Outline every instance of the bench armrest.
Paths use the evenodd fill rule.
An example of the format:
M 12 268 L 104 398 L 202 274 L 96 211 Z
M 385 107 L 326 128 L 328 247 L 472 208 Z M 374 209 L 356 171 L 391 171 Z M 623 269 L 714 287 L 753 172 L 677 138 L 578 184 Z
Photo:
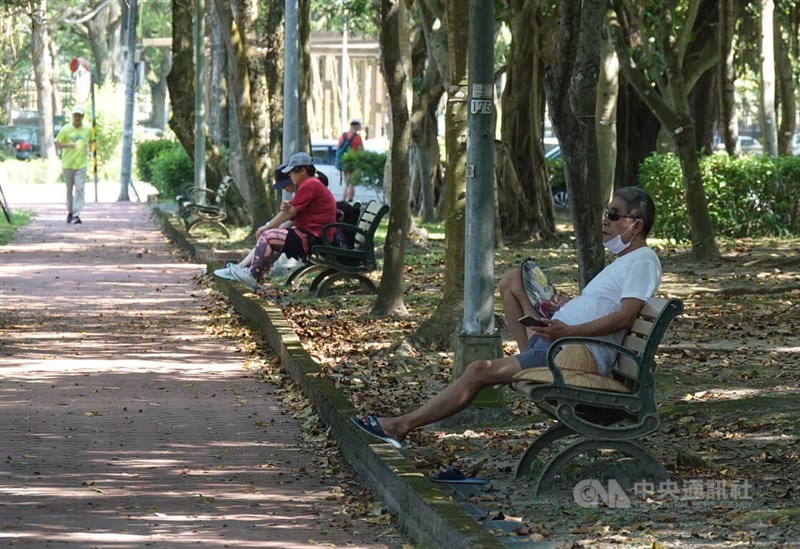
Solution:
M 553 385 L 565 386 L 561 371 L 555 364 L 555 357 L 560 348 L 565 345 L 577 343 L 594 345 L 608 348 L 629 356 L 634 359 L 637 359 L 639 355 L 634 351 L 623 346 L 609 341 L 593 337 L 575 336 L 570 336 L 556 339 L 551 345 L 547 354 L 547 365 L 553 375 Z

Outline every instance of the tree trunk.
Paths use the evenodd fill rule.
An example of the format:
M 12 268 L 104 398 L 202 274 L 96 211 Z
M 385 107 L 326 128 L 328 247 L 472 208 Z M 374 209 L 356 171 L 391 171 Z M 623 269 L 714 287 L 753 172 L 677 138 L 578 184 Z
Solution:
M 148 81 L 151 90 L 152 110 L 149 125 L 162 130 L 166 124 L 166 117 L 167 97 L 168 93 L 166 80 L 171 68 L 171 52 L 165 49 L 162 53 L 162 60 L 159 66 L 158 81 Z M 214 113 L 214 108 L 210 110 Z
M 122 83 L 124 79 L 124 64 L 122 58 L 122 19 L 121 2 L 107 2 L 95 15 L 85 23 L 85 34 L 93 53 L 96 81 L 100 85 L 108 81 L 116 84 Z M 95 9 L 100 2 L 93 2 L 91 9 Z
M 600 230 L 600 211 L 595 204 L 600 191 L 592 191 L 588 179 L 588 174 L 598 170 L 589 163 L 597 160 L 595 133 L 594 121 L 600 58 L 599 48 L 605 5 L 605 0 L 587 0 L 582 6 L 578 3 L 567 2 L 559 4 L 557 62 L 549 71 L 545 78 L 545 90 L 551 118 L 562 149 L 566 183 L 576 240 L 579 266 L 579 284 L 582 289 L 604 267 L 604 256 Z
M 311 92 L 311 74 L 310 19 L 310 0 L 298 0 L 298 15 L 299 71 L 298 102 L 300 107 L 298 113 L 299 132 L 298 149 L 311 152 L 307 105 Z
M 463 316 L 465 250 L 466 182 L 466 138 L 468 118 L 468 74 L 467 70 L 469 9 L 461 9 L 452 2 L 446 2 L 446 9 L 449 61 L 445 117 L 446 178 L 445 189 L 445 258 L 442 296 L 432 316 L 421 324 L 414 334 L 414 338 L 424 343 L 432 343 L 442 346 L 448 345 Z
M 283 23 L 285 6 L 285 2 L 273 2 L 269 4 L 268 12 L 265 16 L 265 34 L 262 38 L 262 43 L 265 49 L 264 62 L 264 69 L 267 86 L 267 106 L 269 122 L 269 136 L 268 153 L 271 166 L 276 166 L 280 164 L 282 159 L 283 111 L 284 37 L 284 30 Z
M 412 180 L 419 182 L 418 207 L 424 222 L 434 222 L 436 214 L 436 202 L 435 197 L 439 160 L 439 154 L 436 115 L 444 90 L 442 71 L 447 69 L 447 53 L 446 30 L 443 26 L 435 31 L 434 24 L 444 18 L 444 5 L 429 0 L 417 2 L 416 6 L 420 29 L 417 41 L 424 53 L 415 56 L 419 60 L 412 63 L 414 70 L 413 80 L 420 82 L 413 99 L 413 110 L 411 116 L 411 144 L 413 151 Z M 412 184 L 412 196 L 416 196 L 415 189 Z
M 661 28 L 665 34 L 660 42 L 663 46 L 658 52 L 666 63 L 666 80 L 661 83 L 662 88 L 653 88 L 651 80 L 645 72 L 648 67 L 635 66 L 630 57 L 631 49 L 624 36 L 618 19 L 625 15 L 621 12 L 609 23 L 623 74 L 669 133 L 681 163 L 692 244 L 693 257 L 700 262 L 714 261 L 720 259 L 699 167 L 699 159 L 696 148 L 695 123 L 690 114 L 688 95 L 689 89 L 684 72 L 699 77 L 703 72 L 684 68 L 684 56 L 689 48 L 689 42 L 693 29 L 699 0 L 695 0 L 689 10 L 690 15 L 683 23 L 681 41 L 675 35 L 676 28 L 673 24 L 671 11 L 665 8 L 655 16 L 662 24 Z
M 778 95 L 780 99 L 780 124 L 777 134 L 777 146 L 778 154 L 785 156 L 793 155 L 792 138 L 796 129 L 797 119 L 797 105 L 792 78 L 792 66 L 789 54 L 789 47 L 784 40 L 782 35 L 778 18 L 776 15 L 774 27 L 775 61 Z
M 719 105 L 720 133 L 727 152 L 731 155 L 737 155 L 741 153 L 739 141 L 738 123 L 735 99 L 735 82 L 736 76 L 734 66 L 734 51 L 733 44 L 735 24 L 734 7 L 734 0 L 719 0 L 719 18 L 720 24 L 719 41 L 719 62 L 717 66 L 717 86 L 719 97 Z
M 187 153 L 194 160 L 194 141 L 195 137 L 194 122 L 194 73 L 192 39 L 192 22 L 193 0 L 174 0 L 172 4 L 172 41 L 173 63 L 167 78 L 167 84 L 171 97 L 172 115 L 169 122 L 171 128 Z M 209 190 L 215 188 L 228 171 L 217 149 L 206 135 L 206 171 Z M 236 187 L 231 187 L 226 196 L 226 203 L 229 222 L 239 225 L 249 223 L 250 217 L 241 195 Z
M 661 125 L 657 118 L 627 79 L 622 79 L 621 84 L 618 105 L 618 116 L 617 161 L 615 175 L 615 188 L 639 184 L 639 167 L 645 158 L 655 150 L 659 130 Z
M 229 120 L 231 116 L 228 99 L 229 99 L 227 50 L 223 40 L 221 25 L 215 2 L 210 2 L 208 12 L 210 32 L 209 93 L 209 104 L 213 107 L 209 108 L 209 131 L 214 142 L 218 146 L 231 149 Z
M 410 139 L 409 106 L 406 99 L 410 85 L 401 54 L 400 36 L 402 35 L 400 27 L 404 24 L 402 0 L 381 0 L 380 6 L 381 20 L 380 40 L 382 69 L 390 98 L 390 111 L 392 119 L 391 170 L 391 208 L 384 250 L 384 261 L 381 281 L 371 313 L 378 316 L 403 315 L 407 313 L 403 298 L 403 279 L 405 250 L 410 221 L 410 215 L 408 203 L 409 189 L 408 164 L 407 160 Z
M 694 148 L 706 155 L 712 154 L 714 145 L 713 141 L 714 125 L 717 118 L 715 97 L 718 97 L 715 71 L 707 71 L 697 82 L 690 94 L 691 117 L 695 122 L 695 133 L 697 141 Z
M 32 33 L 31 38 L 31 61 L 33 66 L 37 92 L 37 102 L 39 114 L 39 133 L 40 153 L 43 159 L 56 158 L 54 142 L 53 123 L 53 92 L 50 73 L 52 64 L 49 47 L 50 37 L 47 25 L 47 0 L 29 0 Z
M 774 20 L 774 0 L 760 0 L 760 18 L 761 26 L 760 45 L 761 49 L 760 58 L 760 119 L 761 131 L 764 138 L 765 153 L 771 156 L 776 156 L 778 152 L 777 147 L 777 130 L 775 104 L 775 61 L 773 24 Z
M 512 180 L 498 179 L 498 197 L 501 225 L 505 236 L 518 235 L 544 237 L 552 236 L 555 232 L 555 216 L 553 207 L 552 194 L 547 175 L 542 139 L 545 101 L 543 91 L 544 69 L 543 58 L 549 54 L 550 47 L 545 46 L 555 33 L 552 29 L 552 20 L 543 25 L 543 4 L 538 0 L 511 0 L 508 5 L 508 22 L 512 35 L 506 79 L 502 97 L 502 111 L 501 132 L 502 140 L 511 147 L 511 158 L 517 177 Z
M 267 196 L 264 179 L 260 176 L 265 172 L 262 158 L 256 147 L 257 142 L 253 129 L 256 123 L 250 93 L 250 78 L 248 70 L 247 46 L 239 25 L 232 16 L 229 0 L 215 0 L 228 55 L 229 81 L 234 102 L 232 106 L 236 115 L 237 130 L 239 138 L 242 173 L 245 181 L 241 182 L 247 189 L 249 198 L 248 204 L 252 215 L 250 222 L 253 230 L 274 216 L 275 211 Z
M 604 25 L 600 47 L 601 68 L 598 85 L 596 110 L 597 114 L 595 129 L 597 140 L 598 171 L 599 173 L 597 189 L 599 193 L 596 202 L 601 210 L 610 202 L 613 195 L 617 157 L 617 109 L 619 94 L 619 63 L 608 28 Z

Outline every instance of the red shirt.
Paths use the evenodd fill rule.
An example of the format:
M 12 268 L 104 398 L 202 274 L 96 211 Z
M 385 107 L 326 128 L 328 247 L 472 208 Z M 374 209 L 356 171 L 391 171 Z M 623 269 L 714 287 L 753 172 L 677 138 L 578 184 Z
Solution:
M 323 225 L 336 222 L 336 201 L 332 193 L 319 179 L 312 177 L 302 182 L 289 203 L 297 210 L 294 219 L 294 227 L 319 238 Z
M 363 149 L 363 142 L 360 134 L 356 133 L 352 140 L 350 144 L 350 150 L 357 151 Z M 338 142 L 337 148 L 341 146 L 345 140 L 350 138 L 353 132 L 349 131 L 344 133 L 343 133 Z

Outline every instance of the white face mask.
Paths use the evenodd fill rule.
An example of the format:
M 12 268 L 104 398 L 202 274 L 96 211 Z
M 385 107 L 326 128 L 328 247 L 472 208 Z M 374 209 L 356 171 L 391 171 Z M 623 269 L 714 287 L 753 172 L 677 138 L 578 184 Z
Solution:
M 633 239 L 626 243 L 622 241 L 621 235 L 617 235 L 608 241 L 603 243 L 604 247 L 614 255 L 618 255 L 625 250 L 630 247 Z M 627 233 L 633 226 L 632 224 L 628 229 L 621 234 Z

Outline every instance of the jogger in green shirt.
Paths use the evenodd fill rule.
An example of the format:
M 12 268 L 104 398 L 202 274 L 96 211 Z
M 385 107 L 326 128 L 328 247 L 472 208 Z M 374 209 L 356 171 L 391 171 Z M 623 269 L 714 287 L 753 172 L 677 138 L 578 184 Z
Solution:
M 82 125 L 84 108 L 76 104 L 72 110 L 72 121 L 62 127 L 55 139 L 55 147 L 61 150 L 62 173 L 66 184 L 67 208 L 68 213 L 67 224 L 78 224 L 82 222 L 79 216 L 85 204 L 85 187 L 89 147 L 92 140 L 92 128 Z

